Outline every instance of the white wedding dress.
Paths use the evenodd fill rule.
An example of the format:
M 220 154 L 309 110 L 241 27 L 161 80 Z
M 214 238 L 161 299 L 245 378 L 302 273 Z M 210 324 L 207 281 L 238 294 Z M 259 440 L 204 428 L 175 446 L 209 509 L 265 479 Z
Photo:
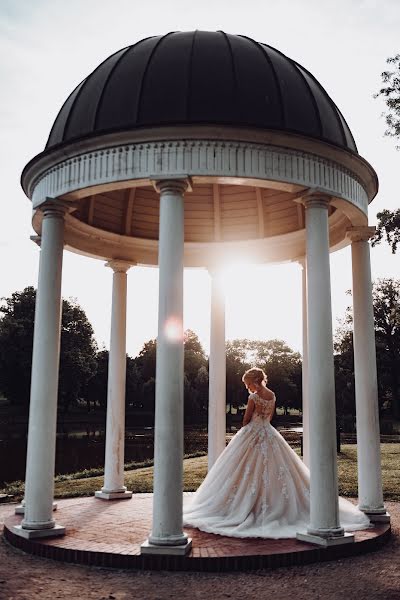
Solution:
M 275 399 L 266 400 L 254 393 L 248 397 L 254 400 L 255 408 L 250 422 L 241 428 L 221 454 L 196 492 L 187 498 L 183 508 L 183 521 L 185 526 L 194 527 L 207 532 L 228 536 L 243 538 L 294 538 L 298 532 L 305 532 L 309 524 L 309 470 L 280 434 L 269 422 L 274 411 Z M 370 526 L 369 518 L 349 501 L 339 497 L 340 524 L 347 531 L 366 529 Z

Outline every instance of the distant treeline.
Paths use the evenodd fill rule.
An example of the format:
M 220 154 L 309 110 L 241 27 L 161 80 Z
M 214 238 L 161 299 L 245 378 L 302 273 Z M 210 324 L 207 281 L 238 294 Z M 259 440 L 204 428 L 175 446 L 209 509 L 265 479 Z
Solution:
M 63 299 L 59 391 L 59 412 L 67 415 L 73 409 L 85 407 L 90 412 L 105 411 L 107 398 L 108 350 L 97 348 L 92 327 L 83 310 L 76 301 Z M 258 341 L 239 339 L 226 342 L 226 384 L 228 412 L 245 406 L 247 393 L 241 381 L 242 374 L 248 367 L 256 365 L 264 369 L 268 375 L 268 384 L 276 393 L 278 406 L 286 410 L 302 407 L 302 357 L 281 340 Z M 32 286 L 5 298 L 0 309 L 0 391 L 7 400 L 11 409 L 21 414 L 29 412 L 29 402 L 34 314 L 36 291 Z M 400 281 L 390 280 L 379 280 L 374 287 L 374 303 L 379 385 L 380 409 L 399 419 L 398 377 L 400 358 Z M 185 420 L 191 423 L 206 423 L 208 406 L 208 359 L 195 332 L 187 330 L 184 337 L 184 386 Z M 150 416 L 154 414 L 156 361 L 156 339 L 146 342 L 137 358 L 127 357 L 126 400 L 127 411 Z M 336 402 L 338 415 L 355 415 L 352 328 L 352 316 L 349 308 L 336 333 L 335 348 Z

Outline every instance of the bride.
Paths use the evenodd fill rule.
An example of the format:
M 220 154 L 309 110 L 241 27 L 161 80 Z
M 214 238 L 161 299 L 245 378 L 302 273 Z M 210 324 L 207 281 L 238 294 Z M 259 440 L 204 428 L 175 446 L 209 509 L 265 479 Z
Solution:
M 305 532 L 309 523 L 309 470 L 276 429 L 270 424 L 275 408 L 275 394 L 266 385 L 267 377 L 262 369 L 252 368 L 244 373 L 242 380 L 250 393 L 242 427 L 221 454 L 196 492 L 188 498 L 183 509 L 183 524 L 208 532 L 233 537 L 294 538 L 298 532 Z M 369 518 L 349 501 L 339 497 L 339 510 L 341 526 L 347 531 L 369 528 Z

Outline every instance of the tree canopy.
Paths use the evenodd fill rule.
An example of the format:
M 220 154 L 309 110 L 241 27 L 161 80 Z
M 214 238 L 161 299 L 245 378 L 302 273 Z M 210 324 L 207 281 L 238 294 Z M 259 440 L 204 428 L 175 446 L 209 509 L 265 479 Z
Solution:
M 386 60 L 390 68 L 381 74 L 382 82 L 382 87 L 375 96 L 383 98 L 387 107 L 387 111 L 384 115 L 387 128 L 384 133 L 384 135 L 400 139 L 400 53 Z M 397 247 L 400 241 L 400 209 L 393 211 L 385 209 L 377 214 L 378 222 L 376 234 L 371 242 L 373 246 L 379 244 L 384 238 L 392 249 L 392 253 L 396 253 Z M 395 147 L 400 150 L 400 145 Z
M 373 299 L 377 363 L 379 400 L 381 410 L 389 403 L 393 418 L 400 418 L 400 396 L 399 391 L 400 377 L 399 373 L 400 363 L 400 280 L 388 279 L 378 279 L 373 286 Z M 335 340 L 335 347 L 336 355 L 335 359 L 336 375 L 337 405 L 338 412 L 348 412 L 354 414 L 354 364 L 353 357 L 352 310 L 348 307 L 345 318 L 336 333 Z
M 384 114 L 387 128 L 384 135 L 397 138 L 400 138 L 400 53 L 392 57 L 389 57 L 386 61 L 390 68 L 381 73 L 382 83 L 383 84 L 379 91 L 375 94 L 375 98 L 382 97 L 384 100 L 388 111 Z
M 377 214 L 378 223 L 375 235 L 372 240 L 372 246 L 379 244 L 384 238 L 391 248 L 393 254 L 397 252 L 397 247 L 400 241 L 400 209 L 392 211 L 385 209 Z
M 0 388 L 12 404 L 27 408 L 29 404 L 35 306 L 36 294 L 34 287 L 28 287 L 21 291 L 15 292 L 8 298 L 3 298 L 3 303 L 0 307 Z M 59 402 L 65 410 L 69 407 L 70 403 L 76 401 L 86 384 L 94 374 L 96 369 L 96 354 L 97 350 L 92 327 L 87 318 L 85 313 L 75 300 L 63 300 L 62 305 L 59 386 Z

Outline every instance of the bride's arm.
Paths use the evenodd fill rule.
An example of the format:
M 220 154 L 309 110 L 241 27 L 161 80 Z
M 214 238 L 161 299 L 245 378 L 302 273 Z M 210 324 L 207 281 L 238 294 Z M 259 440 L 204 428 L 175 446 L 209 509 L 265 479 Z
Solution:
M 255 404 L 253 399 L 249 397 L 245 413 L 243 419 L 243 426 L 247 425 L 250 421 L 253 413 L 254 411 Z

